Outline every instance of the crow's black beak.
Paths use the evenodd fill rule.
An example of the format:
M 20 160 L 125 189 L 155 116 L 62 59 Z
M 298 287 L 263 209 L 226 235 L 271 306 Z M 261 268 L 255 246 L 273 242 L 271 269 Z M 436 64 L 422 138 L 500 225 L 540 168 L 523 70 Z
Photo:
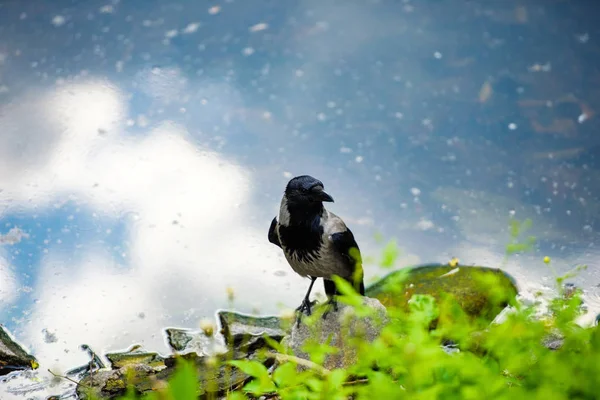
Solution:
M 334 202 L 333 198 L 328 194 L 324 191 L 322 187 L 317 187 L 313 189 L 313 198 L 318 201 L 325 202 Z
M 320 196 L 320 200 L 323 202 L 334 202 L 334 200 L 330 195 L 323 191 Z

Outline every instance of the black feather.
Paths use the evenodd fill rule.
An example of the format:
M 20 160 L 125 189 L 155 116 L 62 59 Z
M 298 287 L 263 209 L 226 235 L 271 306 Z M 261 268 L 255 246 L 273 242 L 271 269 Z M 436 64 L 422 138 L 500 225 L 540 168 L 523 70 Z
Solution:
M 272 220 L 268 233 L 268 241 L 276 245 L 281 248 L 281 245 L 277 231 L 277 219 L 276 217 Z
M 346 267 L 351 273 L 351 278 L 347 279 L 361 295 L 365 295 L 362 266 L 362 262 L 360 250 L 352 232 L 349 228 L 344 231 L 335 233 L 331 235 L 332 241 L 336 250 L 342 255 L 346 263 Z M 335 285 L 332 280 L 330 285 L 326 279 L 325 281 L 325 290 L 328 295 L 335 294 Z
M 320 216 L 316 214 L 313 218 L 287 226 L 279 225 L 279 237 L 281 245 L 285 247 L 288 253 L 295 256 L 299 260 L 305 262 L 310 262 L 316 256 L 322 245 L 321 238 L 323 234 L 323 228 L 320 224 Z

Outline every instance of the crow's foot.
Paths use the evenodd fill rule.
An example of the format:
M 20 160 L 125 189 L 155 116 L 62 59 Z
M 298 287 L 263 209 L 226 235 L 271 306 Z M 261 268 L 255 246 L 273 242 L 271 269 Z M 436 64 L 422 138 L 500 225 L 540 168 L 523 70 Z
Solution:
M 311 308 L 316 302 L 316 301 L 311 302 L 308 298 L 309 297 L 305 297 L 301 304 L 297 309 L 296 307 L 297 316 L 296 325 L 299 326 L 302 316 L 306 310 L 306 313 L 309 317 L 312 313 Z

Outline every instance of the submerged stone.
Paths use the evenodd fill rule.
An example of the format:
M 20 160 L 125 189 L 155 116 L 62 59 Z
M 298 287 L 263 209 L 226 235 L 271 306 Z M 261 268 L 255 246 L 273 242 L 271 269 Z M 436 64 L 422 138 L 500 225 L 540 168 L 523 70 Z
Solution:
M 28 369 L 37 369 L 38 364 L 35 358 L 24 350 L 22 346 L 17 343 L 6 329 L 0 324 L 0 375 L 5 375 L 13 371 Z
M 109 360 L 113 369 L 140 364 L 148 365 L 153 368 L 164 366 L 164 358 L 155 352 L 148 352 L 138 348 L 136 349 L 124 352 L 114 352 L 105 354 L 106 358 Z
M 222 338 L 213 336 L 214 337 L 208 337 L 202 330 L 196 330 L 176 328 L 168 328 L 164 330 L 170 349 L 177 353 L 187 353 L 192 352 L 202 356 L 214 354 L 216 352 L 221 350 L 222 346 Z
M 179 361 L 185 360 L 195 366 L 198 383 L 198 398 L 215 398 L 215 396 L 224 396 L 231 388 L 243 385 L 251 377 L 225 362 L 234 359 L 257 359 L 259 347 L 255 347 L 251 353 L 230 353 L 213 356 L 201 356 L 193 352 L 171 356 L 163 359 L 153 367 L 141 360 L 140 363 L 127 363 L 119 367 L 115 363 L 112 370 L 100 370 L 86 376 L 80 381 L 76 389 L 78 397 L 83 400 L 92 399 L 116 399 L 123 395 L 130 386 L 139 394 L 149 393 L 165 387 L 175 371 Z M 266 358 L 263 363 L 267 367 L 274 365 L 274 358 Z
M 273 339 L 279 341 L 284 337 L 288 330 L 287 324 L 281 319 L 275 316 L 263 317 L 258 317 L 229 311 L 219 310 L 218 316 L 221 326 L 221 332 L 225 338 L 225 342 L 228 347 L 239 347 L 244 345 L 248 345 L 249 342 L 257 340 L 256 338 L 264 335 Z
M 240 359 L 249 360 L 257 360 L 257 352 L 234 355 L 230 354 L 222 354 L 210 357 L 197 355 L 192 353 L 171 357 L 165 360 L 165 364 L 168 368 L 158 373 L 157 378 L 165 381 L 170 379 L 175 370 L 176 365 L 180 359 L 190 362 L 196 367 L 198 383 L 198 395 L 202 398 L 214 398 L 214 395 L 220 396 L 224 395 L 232 388 L 239 387 L 249 380 L 250 376 L 246 374 L 239 369 L 227 364 L 227 361 Z M 275 362 L 274 358 L 266 357 L 262 362 L 267 368 L 271 367 Z
M 445 299 L 449 298 L 457 303 L 469 317 L 490 322 L 508 305 L 515 301 L 518 291 L 515 281 L 509 274 L 501 270 L 486 267 L 442 264 L 431 264 L 405 268 L 392 272 L 366 289 L 366 295 L 379 299 L 384 306 L 388 307 L 392 306 L 402 308 L 408 311 L 408 302 L 414 294 L 431 295 L 441 304 Z M 443 307 L 439 318 L 445 318 Z

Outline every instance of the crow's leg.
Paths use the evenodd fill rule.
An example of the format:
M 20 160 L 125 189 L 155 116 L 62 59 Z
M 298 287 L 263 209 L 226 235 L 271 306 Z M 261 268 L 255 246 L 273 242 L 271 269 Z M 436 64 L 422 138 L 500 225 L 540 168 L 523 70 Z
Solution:
M 331 307 L 336 313 L 338 310 L 338 306 L 336 298 L 337 293 L 337 289 L 334 281 L 330 280 L 324 279 L 324 284 L 325 292 L 328 298 L 327 305 L 331 306 Z M 331 309 L 324 311 L 322 318 L 325 319 L 331 310 Z
M 299 325 L 301 318 L 302 314 L 306 311 L 308 315 L 311 315 L 311 305 L 312 305 L 309 299 L 310 294 L 312 290 L 314 284 L 317 278 L 315 277 L 310 277 L 311 281 L 307 292 L 300 306 L 295 310 L 299 312 L 299 313 L 297 317 L 297 325 Z

